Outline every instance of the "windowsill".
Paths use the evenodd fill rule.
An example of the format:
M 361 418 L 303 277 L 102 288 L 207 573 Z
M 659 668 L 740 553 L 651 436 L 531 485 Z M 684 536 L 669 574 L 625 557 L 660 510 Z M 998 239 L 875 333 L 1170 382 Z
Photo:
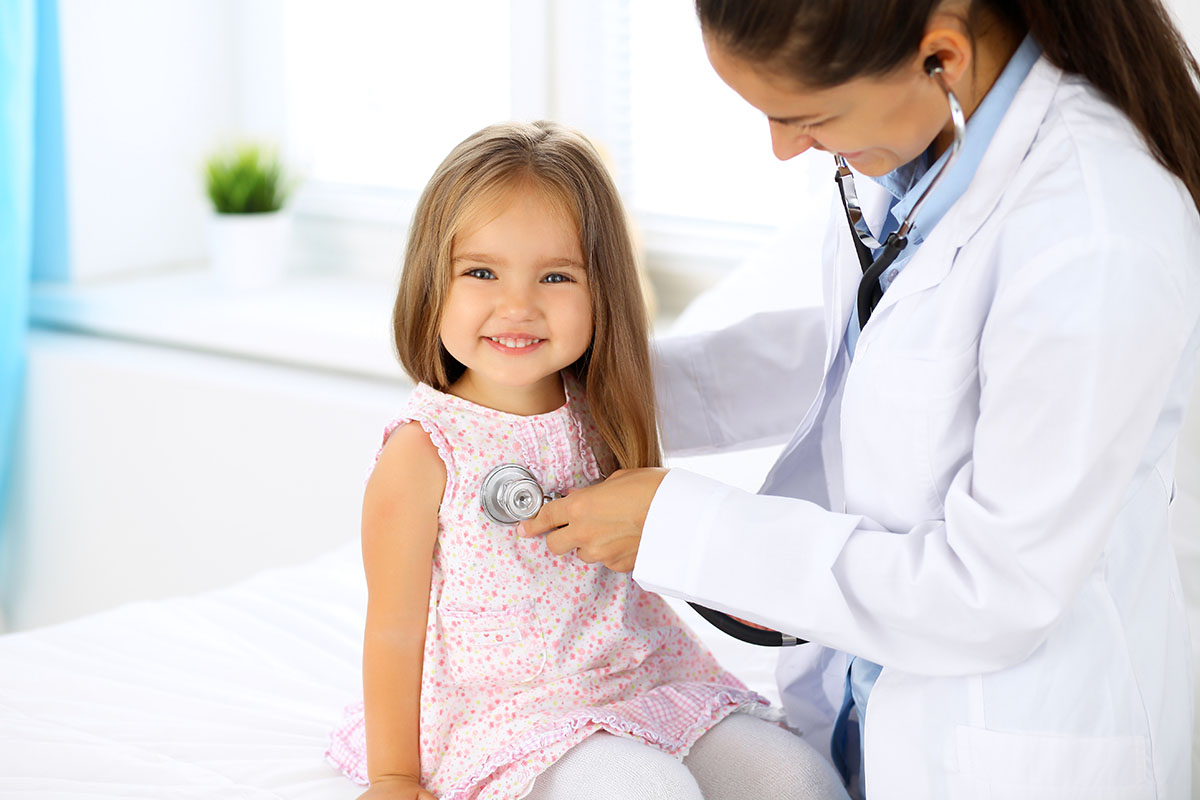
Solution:
M 390 349 L 393 287 L 378 280 L 314 274 L 289 276 L 285 282 L 268 290 L 233 291 L 223 288 L 206 268 L 197 268 L 129 277 L 93 284 L 36 284 L 31 295 L 31 321 L 36 326 L 213 353 L 380 380 L 408 382 Z
M 199 265 L 191 268 L 125 277 L 94 283 L 73 284 L 41 283 L 32 287 L 31 322 L 39 327 L 192 350 L 390 382 L 409 383 L 392 350 L 391 314 L 395 287 L 387 280 L 303 272 L 288 276 L 282 284 L 265 290 L 234 291 L 222 287 L 211 272 Z M 661 331 L 672 321 L 664 317 L 657 326 Z

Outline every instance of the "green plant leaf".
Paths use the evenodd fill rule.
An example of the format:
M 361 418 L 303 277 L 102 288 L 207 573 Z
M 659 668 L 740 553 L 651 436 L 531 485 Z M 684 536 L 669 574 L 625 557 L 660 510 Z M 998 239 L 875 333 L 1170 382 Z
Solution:
M 275 148 L 252 142 L 241 142 L 214 152 L 206 161 L 204 173 L 207 194 L 215 210 L 222 214 L 246 214 L 278 211 L 284 206 L 293 188 Z

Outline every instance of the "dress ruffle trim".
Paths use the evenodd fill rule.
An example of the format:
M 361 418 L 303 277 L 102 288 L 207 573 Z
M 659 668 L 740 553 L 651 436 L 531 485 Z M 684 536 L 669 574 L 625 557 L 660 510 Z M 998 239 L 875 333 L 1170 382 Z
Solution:
M 495 752 L 483 759 L 469 774 L 440 796 L 440 800 L 470 800 L 481 781 L 534 752 L 558 743 L 569 742 L 564 752 L 592 732 L 605 730 L 611 733 L 635 736 L 681 758 L 686 755 L 697 736 L 691 735 L 698 729 L 707 730 L 730 714 L 741 711 L 763 716 L 770 702 L 753 691 L 723 688 L 711 696 L 707 712 L 678 739 L 668 738 L 629 719 L 601 708 L 583 709 L 516 740 L 503 750 Z M 531 782 L 542 769 L 527 767 L 518 778 L 519 783 Z M 576 735 L 589 727 L 595 727 L 583 736 Z
M 591 483 L 600 482 L 604 477 L 599 468 L 597 460 L 589 443 L 582 423 L 577 414 L 571 413 L 569 417 L 578 440 L 579 449 L 584 461 L 585 473 Z
M 420 383 L 409 408 L 405 408 L 405 414 L 390 422 L 385 428 L 381 445 L 375 456 L 375 462 L 377 462 L 389 438 L 398 427 L 411 422 L 417 422 L 429 436 L 446 468 L 446 483 L 442 503 L 444 504 L 452 499 L 456 485 L 456 472 L 451 447 L 442 431 L 428 418 L 420 414 L 423 398 L 419 392 L 420 387 L 425 385 Z

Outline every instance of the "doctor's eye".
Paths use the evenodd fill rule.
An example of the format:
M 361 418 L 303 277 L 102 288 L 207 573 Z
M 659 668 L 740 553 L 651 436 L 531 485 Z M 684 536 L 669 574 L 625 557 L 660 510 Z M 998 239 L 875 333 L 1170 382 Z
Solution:
M 796 118 L 790 118 L 768 117 L 768 122 L 773 125 L 777 125 L 796 132 L 805 133 L 815 130 L 824 126 L 833 121 L 837 117 L 832 116 L 820 119 L 814 122 L 806 122 Z
M 478 267 L 467 270 L 462 274 L 465 276 L 485 280 L 491 280 L 495 279 L 495 275 L 490 269 Z

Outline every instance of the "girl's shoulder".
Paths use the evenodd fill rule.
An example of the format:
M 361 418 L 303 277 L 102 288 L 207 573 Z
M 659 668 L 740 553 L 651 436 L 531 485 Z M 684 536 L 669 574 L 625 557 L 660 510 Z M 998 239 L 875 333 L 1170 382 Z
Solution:
M 434 489 L 440 496 L 450 473 L 438 443 L 436 434 L 432 434 L 423 424 L 408 425 L 402 422 L 396 426 L 379 451 L 371 481 Z
M 383 464 L 385 452 L 389 455 L 388 461 L 420 464 L 423 469 L 432 468 L 445 475 L 445 496 L 449 496 L 453 488 L 454 464 L 453 449 L 443 428 L 445 410 L 444 394 L 423 383 L 419 383 L 408 397 L 398 416 L 385 425 L 382 441 L 375 457 L 375 472 Z M 385 475 L 397 471 L 384 464 Z

